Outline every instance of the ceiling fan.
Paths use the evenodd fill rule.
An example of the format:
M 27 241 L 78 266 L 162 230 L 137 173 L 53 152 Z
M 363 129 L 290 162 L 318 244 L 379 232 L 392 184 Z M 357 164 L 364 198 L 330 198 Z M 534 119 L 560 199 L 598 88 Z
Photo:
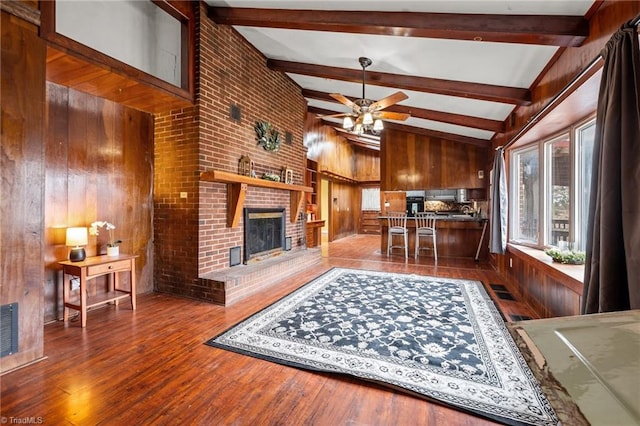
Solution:
M 378 135 L 383 128 L 382 120 L 387 119 L 403 121 L 409 118 L 411 114 L 386 111 L 381 110 L 409 98 L 404 92 L 399 91 L 378 101 L 374 101 L 366 98 L 365 93 L 365 84 L 366 68 L 372 64 L 372 60 L 366 57 L 360 57 L 359 62 L 362 67 L 362 98 L 358 99 L 352 100 L 341 94 L 333 93 L 329 95 L 336 100 L 352 109 L 352 112 L 348 113 L 335 114 L 323 117 L 344 117 L 343 124 L 344 129 L 351 130 L 355 133 L 361 135 L 367 132 Z

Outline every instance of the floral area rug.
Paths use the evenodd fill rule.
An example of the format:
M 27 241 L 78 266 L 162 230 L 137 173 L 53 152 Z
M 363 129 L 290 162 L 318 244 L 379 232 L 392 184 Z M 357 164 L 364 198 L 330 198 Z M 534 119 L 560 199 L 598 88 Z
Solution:
M 558 419 L 509 334 L 498 312 L 480 282 L 467 280 L 334 268 L 270 306 L 209 341 L 209 345 L 300 368 L 346 374 L 408 391 L 438 402 L 508 424 L 519 425 L 557 425 Z

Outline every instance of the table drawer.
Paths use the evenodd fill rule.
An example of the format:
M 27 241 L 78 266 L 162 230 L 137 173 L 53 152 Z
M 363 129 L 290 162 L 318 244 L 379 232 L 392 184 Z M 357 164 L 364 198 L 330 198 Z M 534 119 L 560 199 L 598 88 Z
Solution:
M 115 261 L 110 263 L 92 266 L 87 267 L 87 275 L 90 276 L 105 274 L 107 273 L 121 271 L 125 271 L 130 269 L 130 260 L 123 260 L 119 261 Z

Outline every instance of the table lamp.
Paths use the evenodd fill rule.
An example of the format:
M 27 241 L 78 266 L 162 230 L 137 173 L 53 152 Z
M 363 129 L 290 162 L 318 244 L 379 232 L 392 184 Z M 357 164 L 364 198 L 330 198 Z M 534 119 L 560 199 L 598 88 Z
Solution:
M 72 227 L 66 229 L 66 246 L 73 247 L 70 252 L 69 256 L 69 260 L 73 262 L 83 261 L 86 257 L 86 253 L 84 247 L 80 247 L 88 244 L 88 233 L 86 227 Z

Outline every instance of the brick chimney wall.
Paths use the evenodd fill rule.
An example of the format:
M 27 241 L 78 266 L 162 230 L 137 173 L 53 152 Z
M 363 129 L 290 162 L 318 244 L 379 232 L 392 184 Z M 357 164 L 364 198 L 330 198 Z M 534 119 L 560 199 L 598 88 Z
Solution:
M 243 245 L 242 220 L 237 228 L 226 227 L 227 207 L 227 184 L 198 181 L 200 171 L 215 170 L 237 173 L 239 160 L 242 155 L 250 156 L 259 172 L 270 171 L 278 173 L 283 166 L 293 170 L 295 184 L 304 184 L 306 149 L 302 144 L 306 103 L 298 86 L 283 73 L 268 70 L 265 58 L 231 27 L 216 24 L 207 17 L 205 4 L 201 2 L 196 33 L 196 107 L 155 115 L 154 235 L 155 255 L 155 285 L 157 290 L 198 298 L 207 293 L 207 289 L 199 287 L 198 276 L 229 267 L 229 248 Z M 301 221 L 290 222 L 289 192 L 249 186 L 245 207 L 286 207 L 288 236 L 292 237 L 293 249 L 299 248 L 304 237 L 304 225 Z M 254 125 L 257 120 L 269 121 L 280 133 L 284 141 L 277 152 L 270 152 L 257 145 Z M 241 108 L 241 120 L 234 120 L 230 115 L 231 104 Z M 292 144 L 287 144 L 284 140 L 286 131 L 292 134 Z M 181 192 L 188 198 L 180 198 Z

